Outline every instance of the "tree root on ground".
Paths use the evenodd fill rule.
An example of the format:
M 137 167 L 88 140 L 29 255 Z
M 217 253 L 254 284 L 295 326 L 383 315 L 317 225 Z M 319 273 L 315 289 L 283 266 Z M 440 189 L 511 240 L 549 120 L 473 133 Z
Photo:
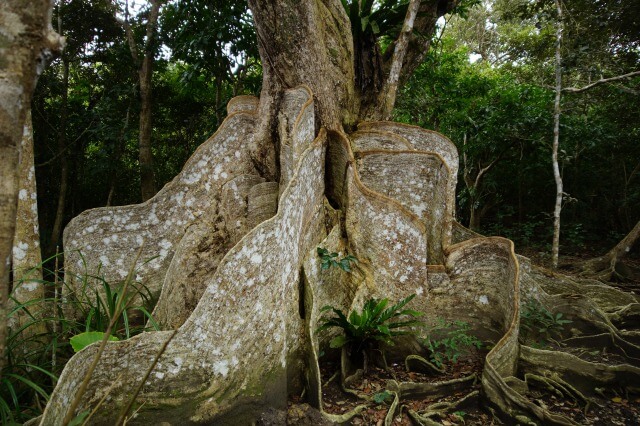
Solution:
M 429 405 L 421 414 L 413 410 L 408 410 L 407 412 L 410 418 L 419 425 L 431 426 L 434 425 L 440 425 L 442 424 L 432 420 L 431 417 L 439 417 L 441 418 L 448 414 L 458 411 L 462 408 L 473 405 L 478 403 L 480 398 L 480 391 L 474 391 L 461 398 L 452 402 L 442 402 Z
M 439 374 L 443 374 L 444 370 L 438 367 L 424 358 L 418 355 L 410 355 L 405 358 L 405 367 L 407 371 L 427 371 L 431 373 Z

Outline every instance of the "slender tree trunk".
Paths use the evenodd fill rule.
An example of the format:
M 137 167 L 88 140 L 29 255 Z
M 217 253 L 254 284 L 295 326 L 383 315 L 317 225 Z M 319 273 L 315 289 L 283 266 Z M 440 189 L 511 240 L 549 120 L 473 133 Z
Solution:
M 0 370 L 3 366 L 7 328 L 6 315 L 9 278 L 19 188 L 18 183 L 18 166 L 20 145 L 27 111 L 38 75 L 44 66 L 48 52 L 60 50 L 64 41 L 51 29 L 51 17 L 52 3 L 48 0 L 35 0 L 27 2 L 20 0 L 3 0 L 0 4 L 0 20 L 3 24 L 0 47 L 0 112 L 0 198 Z
M 401 32 L 395 47 L 389 75 L 384 85 L 377 103 L 381 107 L 380 117 L 384 120 L 389 120 L 391 116 L 396 97 L 400 76 L 410 37 L 414 27 L 414 23 L 420 6 L 420 0 L 411 0 L 409 4 Z
M 66 207 L 69 182 L 69 164 L 66 135 L 67 131 L 68 111 L 69 70 L 69 62 L 67 58 L 63 58 L 63 87 L 58 134 L 58 154 L 60 163 L 60 180 L 56 214 L 51 234 L 49 245 L 46 252 L 47 255 L 51 255 L 56 252 L 56 248 L 59 244 L 62 231 Z
M 562 8 L 559 0 L 556 0 L 557 16 L 556 46 L 555 59 L 555 83 L 554 118 L 553 147 L 552 150 L 552 161 L 554 177 L 556 185 L 556 193 L 554 213 L 554 229 L 552 247 L 552 266 L 556 269 L 558 265 L 560 232 L 561 226 L 561 216 L 563 193 L 563 184 L 558 162 L 558 156 L 560 133 L 560 121 L 561 111 L 560 107 L 562 88 L 562 65 L 561 50 L 563 27 L 563 21 Z
M 23 137 L 21 148 L 19 167 L 19 191 L 12 259 L 13 282 L 11 308 L 29 303 L 28 312 L 24 310 L 16 310 L 8 320 L 9 327 L 16 333 L 21 330 L 19 339 L 24 343 L 20 345 L 21 354 L 16 352 L 11 355 L 15 357 L 28 356 L 35 349 L 45 342 L 42 337 L 47 330 L 43 321 L 46 308 L 44 301 L 45 294 L 42 282 L 42 260 L 40 248 L 40 238 L 38 222 L 38 211 L 33 149 L 33 130 L 30 110 L 25 120 Z
M 139 157 L 142 201 L 146 201 L 156 194 L 155 182 L 154 165 L 152 150 L 152 93 L 151 82 L 153 62 L 153 52 L 147 52 L 143 60 L 141 68 L 139 72 L 141 107 L 139 122 Z
M 216 76 L 215 91 L 215 106 L 216 124 L 216 128 L 219 127 L 222 121 L 222 90 L 223 82 L 220 76 Z
M 469 165 L 466 153 L 463 150 L 463 178 L 469 194 L 469 210 L 470 216 L 469 227 L 471 230 L 478 231 L 480 227 L 480 223 L 481 219 L 493 205 L 486 205 L 479 210 L 480 191 L 482 180 L 485 175 L 496 163 L 500 161 L 505 153 L 509 148 L 502 152 L 486 166 L 483 167 L 479 160 L 477 165 L 478 171 L 474 179 L 471 174 L 473 167 Z M 465 132 L 463 139 L 463 147 L 467 145 L 467 136 Z
M 474 231 L 479 231 L 480 225 L 480 217 L 478 213 L 478 209 L 476 208 L 475 207 L 473 202 L 470 208 L 470 214 L 469 229 L 473 230 Z
M 113 199 L 117 182 L 119 165 L 125 144 L 126 134 L 128 128 L 130 116 L 130 106 L 127 110 L 124 123 L 118 139 L 114 148 L 113 155 L 111 161 L 111 168 L 109 190 L 106 206 L 111 206 L 113 202 Z
M 163 0 L 150 0 L 151 6 L 146 28 L 146 36 L 142 58 L 140 58 L 139 50 L 134 37 L 133 31 L 128 19 L 128 2 L 125 6 L 125 19 L 121 20 L 116 14 L 116 18 L 123 24 L 132 58 L 138 69 L 139 84 L 141 103 L 141 109 L 139 119 L 139 156 L 141 191 L 142 200 L 145 201 L 154 196 L 156 192 L 154 166 L 152 150 L 152 79 L 155 47 L 156 29 L 159 13 Z

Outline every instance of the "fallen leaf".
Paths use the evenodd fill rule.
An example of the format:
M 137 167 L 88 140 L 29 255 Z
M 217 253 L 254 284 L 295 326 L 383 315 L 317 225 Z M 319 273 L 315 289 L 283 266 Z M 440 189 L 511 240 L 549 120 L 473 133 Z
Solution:
M 622 398 L 620 397 L 615 397 L 611 398 L 611 401 L 616 403 L 620 403 L 622 402 Z

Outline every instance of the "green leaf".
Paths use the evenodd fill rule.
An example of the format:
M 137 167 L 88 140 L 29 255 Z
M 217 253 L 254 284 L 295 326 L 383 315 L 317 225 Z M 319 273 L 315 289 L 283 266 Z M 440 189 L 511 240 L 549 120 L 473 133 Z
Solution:
M 101 332 L 94 332 L 87 332 L 81 333 L 72 337 L 70 341 L 72 347 L 76 353 L 88 346 L 94 343 L 102 341 L 105 333 Z M 119 339 L 115 336 L 111 335 L 108 339 L 110 341 L 118 341 Z
M 77 414 L 68 424 L 70 426 L 77 426 L 82 425 L 87 417 L 89 416 L 90 412 L 88 409 Z
M 340 262 L 340 268 L 346 272 L 351 272 L 350 264 L 348 260 L 343 258 Z
M 423 315 L 423 313 L 421 312 L 409 309 L 407 309 L 398 313 L 398 316 L 407 315 L 414 317 L 418 317 Z
M 361 18 L 361 30 L 364 32 L 369 24 L 369 17 L 367 16 Z
M 380 30 L 378 25 L 376 21 L 370 21 L 370 23 L 373 33 L 376 35 L 380 33 Z
M 378 331 L 386 335 L 390 335 L 391 333 L 391 332 L 388 326 L 384 325 L 378 325 L 377 328 Z
M 342 335 L 340 335 L 333 338 L 330 342 L 330 347 L 333 348 L 340 348 L 345 345 L 349 341 L 346 336 Z
M 349 322 L 355 326 L 360 326 L 362 323 L 362 317 L 359 315 L 358 314 L 356 310 L 353 310 L 349 317 Z M 364 316 L 364 311 L 363 314 Z
M 377 404 L 381 404 L 383 403 L 392 396 L 392 394 L 386 390 L 385 391 L 374 394 L 373 399 Z

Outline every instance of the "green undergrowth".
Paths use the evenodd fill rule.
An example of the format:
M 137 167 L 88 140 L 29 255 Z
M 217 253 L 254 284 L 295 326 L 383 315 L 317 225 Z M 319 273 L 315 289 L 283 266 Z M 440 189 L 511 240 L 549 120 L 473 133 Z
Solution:
M 348 355 L 353 357 L 363 353 L 366 372 L 367 362 L 373 352 L 381 353 L 390 349 L 394 344 L 394 338 L 403 335 L 416 335 L 426 333 L 428 337 L 419 340 L 425 350 L 429 353 L 430 361 L 440 369 L 445 363 L 456 364 L 461 357 L 469 353 L 473 348 L 481 349 L 483 344 L 472 332 L 470 324 L 463 321 L 448 322 L 440 318 L 435 326 L 426 326 L 419 318 L 424 314 L 404 307 L 416 296 L 413 294 L 388 307 L 389 303 L 388 299 L 370 299 L 365 302 L 361 312 L 354 310 L 347 316 L 343 311 L 332 306 L 325 306 L 320 312 L 331 312 L 333 315 L 322 317 L 317 332 L 333 328 L 339 329 L 341 333 L 332 338 L 329 344 L 331 348 L 346 348 Z
M 421 341 L 430 354 L 430 359 L 439 369 L 447 361 L 454 364 L 457 363 L 460 357 L 468 353 L 474 347 L 478 349 L 482 348 L 482 343 L 477 337 L 470 333 L 472 328 L 469 323 L 457 320 L 452 322 L 448 322 L 443 319 L 439 319 L 437 325 L 429 330 L 428 337 Z
M 131 273 L 122 282 L 107 282 L 99 269 L 96 274 L 84 273 L 73 278 L 79 284 L 79 290 L 74 293 L 58 269 L 46 270 L 44 264 L 57 263 L 54 256 L 23 275 L 28 278 L 35 269 L 42 270 L 51 280 L 27 280 L 43 286 L 45 297 L 21 303 L 14 296 L 15 290 L 27 281 L 22 278 L 15 280 L 10 299 L 12 308 L 8 313 L 8 317 L 22 317 L 19 328 L 9 330 L 5 355 L 6 363 L 0 374 L 0 420 L 3 425 L 20 424 L 41 414 L 64 366 L 74 353 L 102 338 L 112 324 L 108 340 L 124 340 L 144 331 L 160 329 L 151 314 L 155 301 L 146 287 L 131 278 L 136 275 Z
M 365 302 L 361 312 L 354 310 L 347 316 L 343 311 L 332 306 L 322 307 L 321 312 L 332 312 L 333 316 L 325 316 L 320 319 L 320 325 L 316 331 L 321 332 L 328 329 L 337 328 L 341 330 L 341 334 L 339 334 L 330 341 L 330 348 L 346 348 L 348 354 L 352 357 L 357 357 L 361 355 L 364 357 L 364 370 L 367 371 L 368 360 L 372 358 L 374 352 L 381 353 L 385 347 L 394 346 L 394 338 L 401 335 L 416 334 L 413 328 L 423 324 L 417 319 L 422 313 L 404 307 L 416 296 L 413 294 L 393 305 L 389 306 L 389 300 L 385 298 L 380 300 L 371 298 Z
M 521 331 L 519 337 L 522 344 L 528 344 L 534 347 L 540 348 L 546 346 L 550 341 L 561 337 L 565 329 L 566 325 L 572 323 L 572 321 L 564 318 L 562 313 L 552 313 L 538 302 L 533 300 L 522 307 L 520 316 L 521 320 Z

